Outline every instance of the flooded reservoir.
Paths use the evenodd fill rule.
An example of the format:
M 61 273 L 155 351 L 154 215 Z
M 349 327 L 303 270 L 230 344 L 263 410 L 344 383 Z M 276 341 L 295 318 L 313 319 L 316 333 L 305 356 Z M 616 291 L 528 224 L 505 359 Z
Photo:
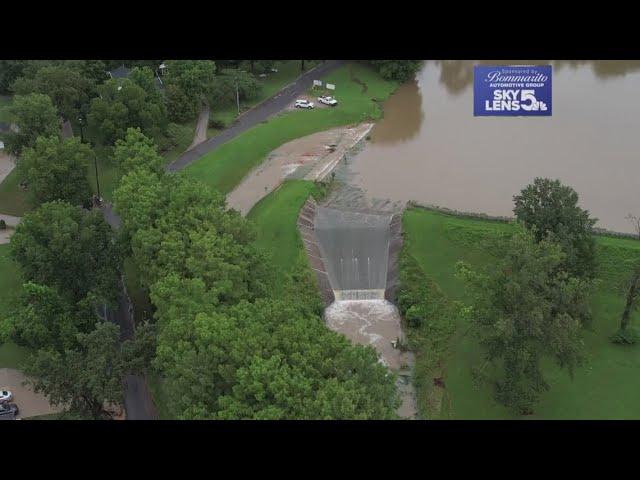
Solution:
M 457 210 L 503 216 L 512 216 L 513 195 L 538 176 L 556 178 L 573 187 L 580 194 L 580 204 L 599 220 L 596 226 L 622 232 L 633 232 L 632 226 L 625 218 L 629 213 L 640 214 L 640 95 L 640 61 L 428 61 L 413 81 L 402 86 L 384 105 L 384 118 L 377 123 L 365 148 L 348 163 L 349 183 L 365 192 L 368 197 L 403 202 L 412 200 L 422 204 L 437 205 Z M 549 117 L 473 117 L 473 65 L 482 64 L 551 64 L 553 71 L 553 115 Z

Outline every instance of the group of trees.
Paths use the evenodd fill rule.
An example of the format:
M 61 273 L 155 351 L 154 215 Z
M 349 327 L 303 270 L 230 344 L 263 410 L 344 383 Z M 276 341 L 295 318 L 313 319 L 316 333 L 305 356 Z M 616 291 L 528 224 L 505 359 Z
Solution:
M 398 403 L 392 374 L 380 364 L 372 348 L 355 347 L 345 338 L 326 329 L 319 315 L 321 310 L 317 292 L 307 270 L 299 270 L 290 278 L 292 294 L 286 298 L 272 298 L 269 286 L 275 280 L 263 254 L 252 244 L 255 236 L 252 226 L 235 211 L 227 210 L 222 195 L 178 174 L 165 174 L 153 142 L 137 130 L 129 129 L 124 139 L 116 143 L 116 157 L 128 170 L 115 193 L 116 208 L 122 219 L 125 238 L 155 307 L 158 334 L 155 364 L 164 377 L 166 387 L 175 401 L 172 406 L 175 415 L 181 418 L 391 418 Z
M 395 80 L 399 82 L 404 82 L 412 79 L 419 70 L 422 64 L 422 60 L 369 60 L 368 63 L 372 65 L 381 75 L 384 78 L 388 80 Z
M 141 356 L 153 354 L 153 347 L 149 345 L 151 327 L 146 326 L 136 332 L 137 337 L 121 345 L 119 327 L 106 321 L 107 308 L 113 308 L 116 304 L 119 288 L 121 249 L 111 229 L 98 210 L 90 211 L 63 201 L 55 200 L 41 205 L 38 209 L 25 215 L 12 237 L 10 247 L 11 255 L 19 265 L 24 283 L 19 301 L 14 310 L 0 325 L 2 340 L 10 339 L 19 345 L 27 347 L 33 352 L 23 368 L 36 391 L 46 394 L 52 403 L 65 407 L 71 414 L 85 418 L 104 418 L 106 403 L 121 404 L 123 395 L 122 374 L 141 370 L 150 360 Z
M 589 213 L 577 206 L 578 196 L 576 192 L 558 181 L 536 178 L 534 182 L 514 197 L 518 230 L 511 238 L 497 240 L 494 249 L 496 260 L 483 272 L 472 271 L 468 265 L 458 262 L 458 274 L 468 282 L 475 294 L 473 303 L 468 312 L 490 365 L 495 367 L 493 376 L 478 368 L 475 373 L 492 381 L 498 401 L 522 414 L 532 413 L 540 394 L 548 389 L 541 366 L 543 357 L 553 358 L 559 366 L 567 369 L 571 375 L 583 359 L 581 329 L 590 322 L 589 294 L 592 290 L 595 267 L 595 244 L 591 231 L 596 220 L 589 218 Z
M 0 64 L 0 93 L 12 93 L 16 96 L 12 110 L 13 121 L 20 130 L 6 135 L 7 149 L 18 156 L 24 148 L 33 146 L 37 137 L 59 134 L 61 121 L 86 122 L 94 143 L 110 146 L 123 137 L 127 127 L 139 128 L 148 136 L 159 138 L 166 134 L 169 122 L 186 122 L 196 117 L 203 102 L 207 102 L 214 108 L 223 107 L 235 102 L 237 93 L 241 100 L 256 98 L 262 85 L 252 73 L 239 68 L 223 68 L 217 71 L 215 62 L 207 60 L 170 60 L 165 62 L 166 68 L 161 80 L 166 89 L 161 92 L 157 78 L 159 61 L 126 61 L 132 69 L 127 79 L 109 79 L 106 70 L 118 67 L 122 61 L 99 61 L 85 60 L 63 61 L 18 61 L 2 60 Z M 265 68 L 271 63 L 253 62 L 254 68 Z

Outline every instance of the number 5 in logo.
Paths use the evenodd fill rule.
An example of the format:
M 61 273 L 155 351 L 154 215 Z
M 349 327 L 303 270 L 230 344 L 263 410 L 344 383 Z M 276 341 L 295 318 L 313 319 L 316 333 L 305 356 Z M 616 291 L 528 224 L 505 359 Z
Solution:
M 526 111 L 530 111 L 539 110 L 540 108 L 539 102 L 537 100 L 534 95 L 535 91 L 533 90 L 521 90 L 521 100 L 520 104 L 522 109 Z M 530 102 L 529 104 L 525 103 L 528 99 Z

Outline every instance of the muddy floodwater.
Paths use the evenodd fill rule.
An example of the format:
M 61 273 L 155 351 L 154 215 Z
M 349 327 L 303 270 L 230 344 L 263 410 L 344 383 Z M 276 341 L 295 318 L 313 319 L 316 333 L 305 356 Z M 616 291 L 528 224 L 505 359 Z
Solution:
M 385 116 L 371 131 L 371 140 L 362 151 L 350 161 L 350 183 L 364 190 L 369 197 L 397 201 L 413 201 L 464 211 L 503 216 L 512 216 L 513 195 L 537 176 L 556 178 L 573 187 L 580 194 L 580 204 L 599 220 L 596 226 L 622 232 L 633 232 L 632 225 L 625 218 L 629 213 L 640 214 L 640 74 L 640 61 L 428 61 L 417 75 L 416 80 L 402 86 L 384 105 Z M 549 117 L 473 117 L 473 65 L 480 64 L 551 64 L 553 68 L 553 115 Z

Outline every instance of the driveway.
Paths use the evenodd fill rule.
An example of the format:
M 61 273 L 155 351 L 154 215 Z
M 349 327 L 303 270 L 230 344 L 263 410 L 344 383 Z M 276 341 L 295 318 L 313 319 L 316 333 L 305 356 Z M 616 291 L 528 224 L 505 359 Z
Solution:
M 0 389 L 6 389 L 12 392 L 14 397 L 12 402 L 18 406 L 19 410 L 18 418 L 24 418 L 61 412 L 62 408 L 50 405 L 46 396 L 42 394 L 37 394 L 28 386 L 23 386 L 23 382 L 28 379 L 18 370 L 7 368 L 0 368 Z

